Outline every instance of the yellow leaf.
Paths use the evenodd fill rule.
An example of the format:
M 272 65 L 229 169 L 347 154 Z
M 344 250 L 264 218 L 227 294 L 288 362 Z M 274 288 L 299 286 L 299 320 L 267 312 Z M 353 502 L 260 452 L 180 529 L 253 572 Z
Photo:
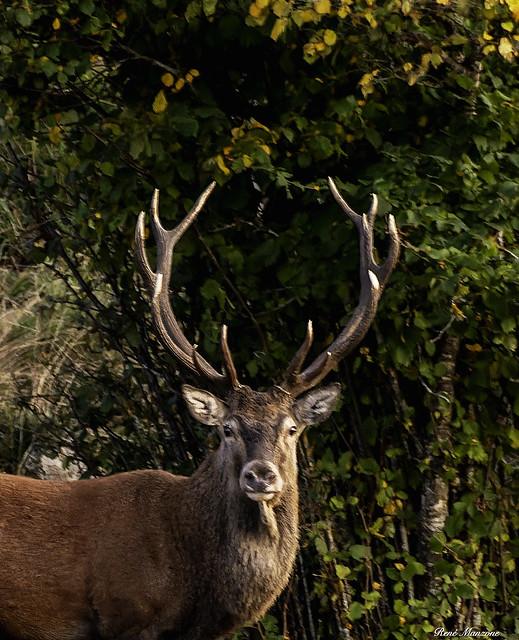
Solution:
M 315 0 L 314 7 L 316 12 L 321 15 L 330 13 L 331 11 L 331 4 L 330 0 Z
M 505 31 L 509 32 L 512 32 L 514 28 L 514 26 L 513 22 L 509 21 L 505 22 L 503 22 L 502 21 L 501 26 Z
M 431 53 L 426 53 L 421 56 L 421 59 L 420 66 L 426 70 L 427 70 L 431 61 L 432 55 Z
M 121 24 L 126 21 L 127 17 L 127 14 L 125 10 L 123 9 L 119 9 L 121 10 L 117 11 L 116 16 L 115 16 L 118 23 Z
M 285 30 L 288 22 L 288 18 L 278 18 L 275 22 L 270 35 L 271 39 L 272 39 L 276 42 L 279 37 Z
M 360 88 L 365 98 L 374 91 L 373 80 L 378 74 L 380 70 L 376 69 L 371 72 L 364 74 L 359 82 Z
M 451 310 L 455 317 L 459 320 L 461 320 L 466 319 L 466 317 L 460 308 L 453 302 L 451 302 Z
M 260 144 L 259 146 L 265 153 L 269 155 L 271 154 L 271 150 L 269 146 L 265 144 Z
M 185 84 L 185 80 L 183 78 L 179 78 L 176 82 L 175 84 L 175 88 L 178 92 L 179 91 L 183 88 Z
M 428 118 L 426 115 L 422 115 L 418 120 L 418 126 L 423 127 L 425 127 L 426 126 L 428 122 Z
M 335 31 L 328 29 L 326 29 L 324 33 L 324 38 L 323 36 L 324 42 L 329 46 L 334 46 L 337 40 L 337 35 Z
M 189 70 L 189 73 L 195 78 L 200 76 L 200 71 L 194 68 Z
M 369 24 L 371 28 L 375 29 L 378 25 L 378 23 L 373 14 L 371 11 L 366 11 L 364 15 L 365 18 Z
M 252 166 L 252 160 L 249 155 L 244 155 L 242 158 L 242 159 L 244 166 L 248 168 Z
M 403 66 L 403 70 L 407 73 L 411 70 L 413 66 L 412 63 L 408 62 L 405 62 Z
M 305 53 L 309 53 L 310 54 L 314 53 L 315 49 L 315 43 L 307 43 L 304 45 L 304 49 Z
M 436 0 L 437 4 L 444 5 L 448 5 L 450 1 L 451 0 Z
M 174 76 L 170 73 L 169 72 L 164 74 L 161 77 L 161 81 L 166 87 L 170 87 L 173 85 L 174 81 Z
M 505 2 L 508 6 L 513 16 L 516 21 L 519 21 L 519 0 L 505 0 Z
M 431 56 L 431 62 L 434 67 L 434 68 L 438 68 L 443 62 L 443 60 L 442 56 L 438 53 L 432 53 Z
M 496 49 L 495 45 L 493 44 L 489 44 L 491 45 L 486 45 L 482 50 L 483 55 L 487 55 L 495 51 Z
M 483 350 L 482 346 L 478 343 L 474 343 L 476 344 L 469 344 L 465 345 L 468 351 L 477 353 L 482 351 Z
M 230 171 L 227 166 L 226 166 L 222 155 L 218 155 L 215 160 L 218 167 L 225 175 L 229 175 Z
M 406 568 L 405 567 L 402 563 L 394 563 L 394 566 L 397 570 L 402 571 Z
M 250 118 L 250 126 L 253 128 L 260 128 L 264 130 L 269 133 L 271 133 L 269 128 L 265 125 L 254 118 Z
M 389 515 L 394 515 L 397 511 L 395 503 L 391 501 L 384 506 L 384 513 L 388 514 Z
M 55 127 L 50 128 L 48 134 L 48 136 L 50 140 L 53 144 L 57 144 L 60 142 L 61 138 L 61 131 L 59 127 L 57 126 L 53 126 Z
M 194 78 L 193 77 L 191 74 L 191 73 L 188 72 L 185 77 L 186 83 L 187 81 L 190 85 L 192 83 Z
M 483 39 L 486 41 L 491 41 L 493 39 L 491 34 L 487 33 L 489 32 L 484 32 L 483 35 Z
M 273 13 L 278 17 L 284 17 L 288 15 L 290 11 L 290 4 L 285 0 L 276 0 L 272 8 Z
M 61 28 L 61 23 L 58 17 L 57 17 L 53 20 L 52 24 L 52 28 L 57 31 L 58 30 Z
M 407 82 L 409 86 L 414 86 L 419 78 L 419 74 L 415 72 L 412 72 L 408 75 Z
M 252 17 L 257 18 L 261 15 L 262 11 L 261 7 L 256 3 L 252 3 L 249 8 L 249 13 Z
M 503 36 L 500 40 L 498 47 L 498 51 L 503 58 L 509 61 L 513 59 L 514 55 L 513 50 L 513 46 L 510 40 Z
M 292 18 L 297 25 L 300 26 L 307 22 L 316 22 L 319 18 L 317 12 L 312 9 L 306 9 L 304 10 L 297 11 L 293 14 Z
M 402 12 L 404 15 L 408 15 L 410 13 L 411 9 L 411 4 L 410 0 L 402 0 L 401 7 Z
M 161 113 L 165 111 L 167 107 L 168 103 L 165 94 L 163 90 L 160 90 L 155 97 L 152 107 L 154 113 Z
M 256 2 L 257 6 L 261 9 L 267 8 L 269 5 L 270 0 L 256 0 Z

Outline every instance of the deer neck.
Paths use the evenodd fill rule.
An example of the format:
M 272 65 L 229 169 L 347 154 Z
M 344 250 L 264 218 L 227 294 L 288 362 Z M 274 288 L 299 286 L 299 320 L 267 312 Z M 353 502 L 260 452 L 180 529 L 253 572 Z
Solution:
M 225 611 L 236 627 L 250 620 L 258 619 L 265 613 L 288 583 L 293 567 L 298 545 L 298 500 L 297 477 L 286 481 L 283 493 L 275 504 L 271 505 L 254 502 L 242 494 L 237 487 L 238 483 L 228 479 L 216 452 L 211 454 L 191 478 L 199 495 L 199 537 L 205 541 L 199 547 L 204 555 L 203 564 L 206 576 L 212 576 L 207 583 L 200 584 L 201 596 L 203 600 L 215 598 L 221 610 Z M 214 591 L 214 584 L 218 584 L 217 594 Z
M 236 478 L 230 478 L 225 464 L 216 451 L 209 455 L 203 463 L 191 477 L 191 481 L 200 501 L 200 516 L 203 522 L 202 526 L 216 532 L 225 546 L 225 542 L 244 540 L 248 542 L 256 542 L 269 546 L 283 546 L 283 540 L 287 538 L 294 539 L 297 543 L 298 527 L 298 490 L 296 473 L 290 478 L 285 479 L 285 485 L 282 495 L 269 503 L 256 502 L 246 497 L 240 490 Z

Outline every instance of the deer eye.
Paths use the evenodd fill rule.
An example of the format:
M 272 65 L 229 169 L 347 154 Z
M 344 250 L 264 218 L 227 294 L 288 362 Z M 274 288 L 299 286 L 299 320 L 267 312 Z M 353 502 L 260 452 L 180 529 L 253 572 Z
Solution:
M 289 427 L 288 432 L 290 435 L 294 435 L 297 434 L 298 428 L 297 430 L 297 426 L 293 424 Z
M 233 431 L 231 427 L 229 425 L 225 424 L 223 427 L 223 430 L 225 437 L 229 437 L 233 436 Z

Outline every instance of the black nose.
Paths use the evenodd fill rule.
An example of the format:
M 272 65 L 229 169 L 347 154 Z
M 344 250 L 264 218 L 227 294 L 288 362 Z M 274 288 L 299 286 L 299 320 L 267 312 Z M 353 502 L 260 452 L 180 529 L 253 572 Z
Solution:
M 245 478 L 251 486 L 257 485 L 258 486 L 267 486 L 274 482 L 276 478 L 276 474 L 272 470 L 268 469 L 262 470 L 254 470 L 250 469 L 244 474 Z
M 275 491 L 275 484 L 278 479 L 278 475 L 271 465 L 257 461 L 254 462 L 249 464 L 243 474 L 248 490 L 261 493 L 266 492 Z

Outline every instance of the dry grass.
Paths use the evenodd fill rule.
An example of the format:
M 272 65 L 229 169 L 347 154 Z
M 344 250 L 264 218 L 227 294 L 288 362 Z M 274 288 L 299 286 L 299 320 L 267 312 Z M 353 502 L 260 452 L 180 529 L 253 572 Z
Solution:
M 86 330 L 78 326 L 76 309 L 60 302 L 66 295 L 65 284 L 44 265 L 25 267 L 20 266 L 8 251 L 23 239 L 27 242 L 20 216 L 6 209 L 4 203 L 0 226 L 0 236 L 6 239 L 0 249 L 0 330 L 0 450 L 10 450 L 16 459 L 13 463 L 16 471 L 23 472 L 27 460 L 38 441 L 39 426 L 42 420 L 58 424 L 67 403 L 66 396 L 84 359 L 82 346 L 86 337 Z

